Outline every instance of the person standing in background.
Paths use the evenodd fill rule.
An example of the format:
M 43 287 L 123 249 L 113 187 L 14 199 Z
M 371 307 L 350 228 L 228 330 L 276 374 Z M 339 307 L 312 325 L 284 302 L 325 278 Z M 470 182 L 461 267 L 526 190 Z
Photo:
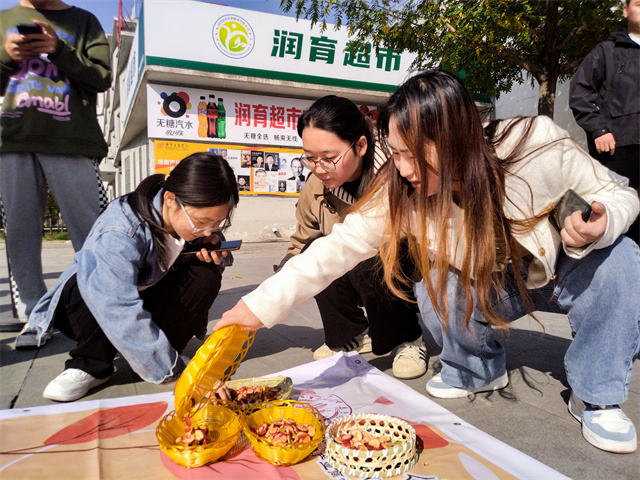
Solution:
M 1 92 L 4 97 L 0 119 L 0 193 L 5 216 L 7 255 L 20 297 L 25 306 L 24 322 L 37 302 L 46 292 L 41 263 L 42 229 L 48 184 L 60 208 L 75 250 L 79 250 L 106 202 L 106 197 L 98 169 L 99 160 L 107 155 L 107 146 L 96 116 L 97 93 L 105 91 L 110 87 L 112 78 L 109 44 L 97 18 L 91 13 L 58 0 L 21 0 L 18 4 L 0 14 L 0 58 Z M 20 34 L 17 24 L 34 24 L 42 33 Z
M 629 185 L 638 191 L 640 182 L 640 0 L 626 0 L 623 13 L 627 21 L 627 28 L 613 34 L 605 41 L 597 45 L 584 60 L 570 83 L 570 97 L 569 104 L 577 123 L 586 131 L 590 155 L 617 173 L 629 178 Z M 637 218 L 626 234 L 640 245 L 640 224 Z

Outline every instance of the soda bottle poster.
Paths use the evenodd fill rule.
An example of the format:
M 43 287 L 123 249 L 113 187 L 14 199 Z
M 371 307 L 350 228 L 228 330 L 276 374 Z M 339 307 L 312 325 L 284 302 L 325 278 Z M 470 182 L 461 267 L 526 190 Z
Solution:
M 301 114 L 312 104 L 312 100 L 307 100 L 230 92 L 220 90 L 147 84 L 147 122 L 149 138 L 182 141 L 191 141 L 256 145 L 276 147 L 301 147 L 301 140 L 297 133 L 297 123 Z

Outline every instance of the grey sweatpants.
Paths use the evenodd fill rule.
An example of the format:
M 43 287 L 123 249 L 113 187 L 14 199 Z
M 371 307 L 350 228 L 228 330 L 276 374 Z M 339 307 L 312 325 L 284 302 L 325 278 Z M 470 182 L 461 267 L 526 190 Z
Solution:
M 36 303 L 46 291 L 43 275 L 41 252 L 43 227 L 47 196 L 47 183 L 59 207 L 75 251 L 80 250 L 93 224 L 101 212 L 101 200 L 104 196 L 104 189 L 100 180 L 96 162 L 88 157 L 16 152 L 0 154 L 0 194 L 4 210 L 6 248 L 10 269 L 19 293 L 19 297 L 25 308 L 23 322 L 27 318 Z

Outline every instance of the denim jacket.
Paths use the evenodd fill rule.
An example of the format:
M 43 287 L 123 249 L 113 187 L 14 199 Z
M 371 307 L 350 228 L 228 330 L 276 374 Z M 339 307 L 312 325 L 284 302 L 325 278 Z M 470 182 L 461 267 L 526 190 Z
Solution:
M 29 318 L 29 325 L 37 330 L 37 335 L 39 342 L 51 323 L 64 286 L 75 273 L 80 292 L 85 302 L 109 340 L 142 379 L 155 383 L 164 383 L 176 380 L 186 365 L 164 334 L 152 320 L 150 313 L 144 309 L 139 291 L 158 282 L 175 261 L 175 257 L 168 259 L 167 264 L 159 267 L 151 231 L 147 223 L 137 218 L 124 198 L 118 198 L 112 202 L 96 221 L 81 250 L 75 254 L 73 262 L 63 273 L 54 287 L 40 299 Z M 154 199 L 155 209 L 162 211 L 162 189 Z

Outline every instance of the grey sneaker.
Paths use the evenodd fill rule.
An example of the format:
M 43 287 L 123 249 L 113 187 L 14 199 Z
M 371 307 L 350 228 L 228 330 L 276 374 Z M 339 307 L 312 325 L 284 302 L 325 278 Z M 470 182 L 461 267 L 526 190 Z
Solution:
M 632 422 L 617 405 L 610 405 L 604 406 L 587 404 L 580 399 L 572 392 L 567 406 L 572 416 L 582 424 L 582 435 L 589 443 L 602 450 L 617 453 L 631 453 L 637 449 L 637 437 L 635 428 Z
M 369 353 L 372 351 L 371 340 L 367 332 L 363 332 L 349 341 L 339 350 L 331 350 L 325 343 L 313 353 L 313 359 L 318 360 L 329 357 L 341 351 L 356 351 L 359 353 Z
M 36 349 L 44 345 L 53 335 L 53 328 L 51 327 L 46 331 L 39 341 L 38 341 L 36 329 L 26 324 L 21 332 L 16 339 L 14 348 L 20 350 Z

